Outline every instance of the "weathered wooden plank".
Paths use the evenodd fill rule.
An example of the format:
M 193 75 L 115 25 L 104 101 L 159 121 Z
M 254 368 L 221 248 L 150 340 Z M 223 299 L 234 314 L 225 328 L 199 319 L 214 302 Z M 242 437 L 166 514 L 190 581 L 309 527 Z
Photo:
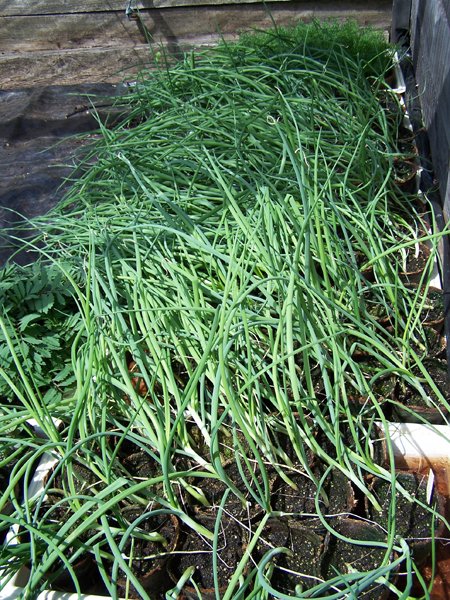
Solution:
M 118 82 L 133 78 L 133 74 L 149 61 L 148 45 L 139 45 L 134 47 L 102 48 L 20 53 L 7 53 L 2 56 L 0 62 L 0 82 L 3 89 L 14 89 L 20 87 L 31 87 L 41 85 L 107 82 Z
M 182 7 L 167 9 L 148 9 L 141 12 L 141 19 L 155 43 L 163 42 L 172 44 L 192 42 L 216 36 L 218 32 L 227 35 L 255 27 L 268 27 L 271 22 L 268 9 L 275 21 L 281 24 L 291 23 L 296 20 L 316 18 L 354 18 L 361 23 L 383 28 L 389 28 L 391 1 L 385 0 L 377 3 L 378 8 L 369 8 L 358 3 L 314 2 L 280 2 L 266 6 L 261 4 Z M 138 21 L 128 19 L 124 13 L 104 12 L 46 16 L 0 17 L 0 49 L 8 52 L 27 51 L 105 47 L 140 44 L 147 41 Z
M 109 0 L 106 2 L 103 0 L 68 1 L 66 0 L 35 0 L 31 2 L 28 0 L 0 0 L 0 16 L 50 15 L 55 14 L 69 14 L 91 12 L 101 12 L 110 11 L 125 12 L 128 5 L 128 0 Z M 143 10 L 151 8 L 165 7 L 184 6 L 230 4 L 236 4 L 256 2 L 260 0 L 132 0 L 131 7 L 138 10 Z M 274 0 L 277 1 L 290 1 L 288 0 Z
M 46 16 L 0 17 L 0 48 L 11 52 L 16 51 L 29 51 L 69 49 L 109 46 L 119 46 L 125 43 L 133 44 L 142 43 L 146 41 L 140 32 L 136 22 L 128 20 L 125 15 L 113 13 L 90 13 Z
M 438 179 L 443 203 L 447 216 L 450 217 L 450 124 L 449 120 L 450 108 L 450 8 L 449 3 L 444 0 L 437 0 L 433 2 L 422 0 L 413 0 L 411 15 L 411 32 L 412 50 L 419 97 L 421 101 L 424 123 L 428 131 L 435 173 Z
M 4 89 L 30 85 L 67 84 L 77 82 L 121 81 L 137 72 L 131 66 L 150 62 L 151 49 L 145 43 L 143 28 L 135 21 L 129 21 L 123 13 L 105 13 L 78 14 L 41 17 L 0 18 L 0 86 Z M 298 20 L 309 20 L 313 18 L 354 18 L 360 23 L 388 30 L 390 22 L 390 0 L 377 2 L 377 8 L 369 8 L 360 2 L 280 2 L 267 5 L 259 4 L 188 7 L 166 9 L 148 9 L 142 12 L 142 21 L 152 37 L 154 46 L 164 45 L 170 53 L 175 54 L 187 49 L 216 43 L 222 36 L 230 40 L 240 31 L 271 26 L 273 20 L 280 25 L 292 24 Z
M 120 11 L 124 12 L 128 4 L 128 0 L 70 0 L 70 3 L 66 0 L 0 0 L 0 16 L 48 15 L 55 14 L 65 14 L 91 12 Z M 132 0 L 132 6 L 140 10 L 155 8 L 185 6 L 216 5 L 227 4 L 241 4 L 257 2 L 259 0 Z M 337 11 L 355 10 L 359 7 L 376 10 L 384 2 L 378 2 L 374 0 L 360 0 L 346 1 L 338 0 L 333 3 Z M 321 4 L 327 3 L 308 0 L 302 2 L 304 8 L 316 9 Z M 275 1 L 290 1 L 288 0 L 271 0 Z

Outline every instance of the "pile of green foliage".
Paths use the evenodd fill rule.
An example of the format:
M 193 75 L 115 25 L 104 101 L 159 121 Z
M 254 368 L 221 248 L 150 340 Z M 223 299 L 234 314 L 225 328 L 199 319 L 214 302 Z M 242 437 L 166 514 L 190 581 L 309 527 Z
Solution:
M 77 592 L 82 584 L 70 569 L 83 552 L 95 558 L 105 587 L 116 598 L 118 579 L 109 572 L 124 573 L 141 598 L 149 595 L 133 572 L 133 552 L 124 558 L 127 541 L 156 538 L 123 516 L 124 503 L 154 517 L 164 511 L 173 515 L 188 529 L 217 544 L 222 515 L 235 501 L 243 508 L 258 507 L 259 520 L 236 517 L 248 530 L 248 545 L 225 591 L 216 582 L 217 597 L 236 598 L 381 597 L 380 587 L 405 599 L 412 586 L 410 576 L 419 569 L 395 519 L 396 493 L 438 519 L 434 507 L 414 498 L 397 480 L 389 442 L 386 461 L 374 449 L 387 430 L 386 401 L 396 404 L 395 389 L 408 387 L 426 403 L 448 410 L 446 394 L 435 385 L 425 363 L 432 343 L 424 322 L 424 304 L 440 235 L 424 229 L 424 201 L 400 191 L 394 179 L 401 108 L 386 82 L 394 51 L 378 33 L 355 26 L 316 23 L 244 36 L 238 42 L 187 55 L 175 65 L 159 55 L 158 70 L 142 73 L 133 90 L 121 102 L 126 118 L 112 129 L 100 124 L 101 137 L 86 156 L 85 171 L 56 210 L 33 221 L 29 247 L 41 257 L 27 267 L 7 266 L 0 272 L 1 318 L 0 346 L 1 448 L 14 447 L 11 481 L 30 480 L 30 462 L 49 450 L 59 459 L 58 471 L 46 485 L 49 493 L 57 486 L 67 518 L 61 530 L 51 508 L 42 510 L 43 497 L 26 500 L 9 484 L 0 503 L 14 509 L 0 516 L 5 529 L 13 523 L 26 533 L 1 550 L 2 567 L 11 574 L 20 563 L 31 564 L 29 594 L 46 588 L 57 565 L 68 567 Z M 362 542 L 338 533 L 327 489 L 330 473 L 341 472 L 377 513 L 383 509 L 370 484 L 375 476 L 392 485 L 392 511 L 381 536 L 365 545 L 382 549 L 376 567 L 364 573 L 354 569 L 306 582 L 299 572 L 289 592 L 277 590 L 276 567 L 281 545 L 254 559 L 270 518 L 281 516 L 274 508 L 273 478 L 294 487 L 299 472 L 314 486 L 314 514 L 293 511 L 299 523 L 315 517 L 328 535 L 360 546 Z M 418 288 L 402 280 L 405 255 L 424 241 L 430 248 Z M 224 483 L 213 531 L 200 523 L 198 510 L 212 505 L 202 486 L 205 480 Z M 127 470 L 120 451 L 128 445 L 145 454 L 153 472 L 141 478 Z M 183 586 L 195 586 L 195 572 L 189 567 L 162 597 L 175 599 Z M 404 592 L 395 586 L 399 565 L 409 571 Z M 33 418 L 47 437 L 36 437 L 28 425 Z M 77 463 L 92 471 L 92 480 L 78 475 Z M 53 483 L 59 472 L 64 483 Z

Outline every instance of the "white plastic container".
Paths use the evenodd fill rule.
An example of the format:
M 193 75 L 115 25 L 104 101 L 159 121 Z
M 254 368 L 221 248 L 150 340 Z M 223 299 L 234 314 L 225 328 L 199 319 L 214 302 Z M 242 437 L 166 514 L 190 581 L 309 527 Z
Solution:
M 390 441 L 394 454 L 396 466 L 400 468 L 407 468 L 416 471 L 422 471 L 427 468 L 431 468 L 435 473 L 443 469 L 447 470 L 450 466 L 450 426 L 407 423 L 391 423 L 388 427 Z

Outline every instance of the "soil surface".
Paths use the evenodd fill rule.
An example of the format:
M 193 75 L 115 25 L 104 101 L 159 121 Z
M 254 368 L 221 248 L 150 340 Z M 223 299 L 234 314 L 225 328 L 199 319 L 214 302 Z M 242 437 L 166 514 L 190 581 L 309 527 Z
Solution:
M 284 593 L 292 593 L 298 585 L 305 590 L 314 586 L 320 578 L 320 573 L 325 537 L 319 526 L 315 524 L 317 529 L 300 524 L 293 518 L 269 520 L 256 549 L 255 559 L 259 561 L 264 555 L 273 548 L 282 547 L 288 550 L 277 555 L 273 560 L 273 571 L 270 581 L 272 587 Z
M 322 574 L 325 579 L 331 579 L 338 573 L 351 573 L 357 571 L 366 572 L 379 566 L 383 561 L 385 554 L 385 549 L 370 544 L 373 542 L 385 542 L 385 534 L 381 528 L 368 522 L 351 519 L 340 519 L 331 524 L 339 535 L 349 539 L 349 541 L 337 536 L 330 536 L 322 564 Z M 375 581 L 370 587 L 358 593 L 358 599 L 365 600 L 381 600 L 387 597 L 387 589 Z M 361 545 L 352 541 L 365 541 L 367 544 Z
M 288 474 L 292 486 L 277 477 L 273 483 L 272 496 L 273 510 L 281 511 L 282 517 L 269 519 L 251 555 L 248 570 L 256 568 L 265 555 L 276 547 L 286 549 L 272 558 L 264 573 L 272 587 L 286 594 L 294 594 L 299 590 L 306 590 L 340 572 L 351 574 L 356 570 L 368 571 L 380 565 L 385 551 L 373 545 L 371 541 L 385 541 L 391 502 L 390 482 L 375 480 L 370 484 L 382 507 L 381 514 L 375 512 L 339 471 L 331 470 L 322 485 L 327 499 L 320 498 L 319 506 L 329 526 L 345 538 L 367 541 L 365 546 L 332 535 L 320 520 L 314 517 L 314 486 L 298 467 Z M 201 589 L 204 599 L 215 598 L 214 585 L 226 588 L 237 567 L 264 512 L 247 508 L 233 493 L 223 504 L 224 483 L 218 479 L 196 479 L 196 484 L 212 504 L 209 509 L 195 503 L 185 507 L 190 517 L 208 531 L 218 530 L 217 555 L 213 549 L 212 542 L 163 510 L 145 515 L 145 508 L 133 504 L 131 500 L 118 505 L 108 517 L 110 524 L 123 530 L 133 523 L 138 534 L 126 541 L 121 553 L 128 561 L 134 575 L 153 600 L 161 600 L 189 567 L 194 567 L 194 573 L 181 598 L 185 600 L 196 597 L 192 581 Z M 400 534 L 410 541 L 415 556 L 420 560 L 429 554 L 430 514 L 418 505 L 410 503 L 396 492 L 397 514 Z M 151 456 L 129 443 L 119 447 L 117 456 L 128 477 L 141 480 L 155 476 L 157 470 Z M 58 474 L 52 482 L 48 499 L 41 511 L 40 518 L 47 511 L 47 523 L 57 529 L 61 521 L 68 520 L 69 502 L 62 502 L 64 483 Z M 74 565 L 84 593 L 107 594 L 92 553 Z M 114 565 L 105 545 L 102 561 L 105 574 L 116 583 L 119 594 L 140 599 L 139 592 Z M 76 493 L 93 493 L 103 485 L 84 465 L 73 462 Z M 426 480 L 407 474 L 398 474 L 398 480 L 413 496 L 426 503 Z M 56 565 L 49 575 L 49 587 L 63 591 L 75 591 L 72 580 Z M 386 590 L 375 582 L 359 596 L 365 600 L 381 600 Z M 225 466 L 228 477 L 244 492 L 246 486 L 238 482 L 238 471 L 232 462 Z M 316 463 L 317 476 L 321 476 L 323 469 Z M 95 532 L 87 532 L 82 542 Z M 72 550 L 68 548 L 66 556 L 70 558 Z
M 427 398 L 426 400 L 417 389 L 403 382 L 398 382 L 395 395 L 396 403 L 392 405 L 392 416 L 395 420 L 411 422 L 423 422 L 424 417 L 429 423 L 436 424 L 445 424 L 450 416 L 450 411 L 444 406 L 432 387 L 427 383 L 423 383 L 423 389 Z M 450 402 L 450 384 L 447 378 L 447 364 L 445 360 L 431 358 L 423 362 L 433 382 L 447 402 Z M 413 411 L 418 415 L 413 415 Z M 405 406 L 405 410 L 401 407 Z
M 395 498 L 395 510 L 396 530 L 399 535 L 410 541 L 413 545 L 425 539 L 429 540 L 440 526 L 438 519 L 433 525 L 433 516 L 428 509 L 418 503 L 419 502 L 428 507 L 433 506 L 433 502 L 441 503 L 443 499 L 432 497 L 431 506 L 427 494 L 428 477 L 411 473 L 398 473 L 396 480 L 417 502 L 410 503 L 403 494 L 396 490 L 393 495 L 391 482 L 380 479 L 375 479 L 372 485 L 372 489 L 379 500 L 382 508 L 381 513 L 377 514 L 373 507 L 369 510 L 370 516 L 386 529 L 395 516 L 392 514 L 393 498 Z
M 237 520 L 222 514 L 218 529 L 217 552 L 217 562 L 214 566 L 214 555 L 212 543 L 200 534 L 183 526 L 182 533 L 182 539 L 178 551 L 171 562 L 170 571 L 175 584 L 186 569 L 191 566 L 195 566 L 194 580 L 202 590 L 213 590 L 216 576 L 219 588 L 225 588 L 234 574 L 248 542 L 249 533 L 247 528 Z M 196 522 L 212 532 L 216 526 L 216 522 L 219 517 L 217 509 L 199 511 L 195 516 Z
M 418 283 L 420 280 L 429 260 L 430 251 L 426 245 L 422 243 L 418 243 L 418 250 L 415 246 L 409 247 L 404 261 L 400 260 L 399 263 L 399 273 L 400 279 L 406 283 Z

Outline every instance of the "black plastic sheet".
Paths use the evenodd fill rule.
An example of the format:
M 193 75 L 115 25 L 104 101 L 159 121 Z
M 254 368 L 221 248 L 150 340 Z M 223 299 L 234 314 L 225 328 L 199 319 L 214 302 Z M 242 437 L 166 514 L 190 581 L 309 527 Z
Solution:
M 65 179 L 73 174 L 81 159 L 80 153 L 89 141 L 89 136 L 76 136 L 75 134 L 94 132 L 98 127 L 93 104 L 101 120 L 116 118 L 117 112 L 112 106 L 115 97 L 126 92 L 126 85 L 94 84 L 74 86 L 58 86 L 0 91 L 0 265 L 13 255 L 17 262 L 27 262 L 30 255 L 20 249 L 21 244 L 11 238 L 24 236 L 22 229 L 27 219 L 47 213 L 60 199 L 69 185 Z

